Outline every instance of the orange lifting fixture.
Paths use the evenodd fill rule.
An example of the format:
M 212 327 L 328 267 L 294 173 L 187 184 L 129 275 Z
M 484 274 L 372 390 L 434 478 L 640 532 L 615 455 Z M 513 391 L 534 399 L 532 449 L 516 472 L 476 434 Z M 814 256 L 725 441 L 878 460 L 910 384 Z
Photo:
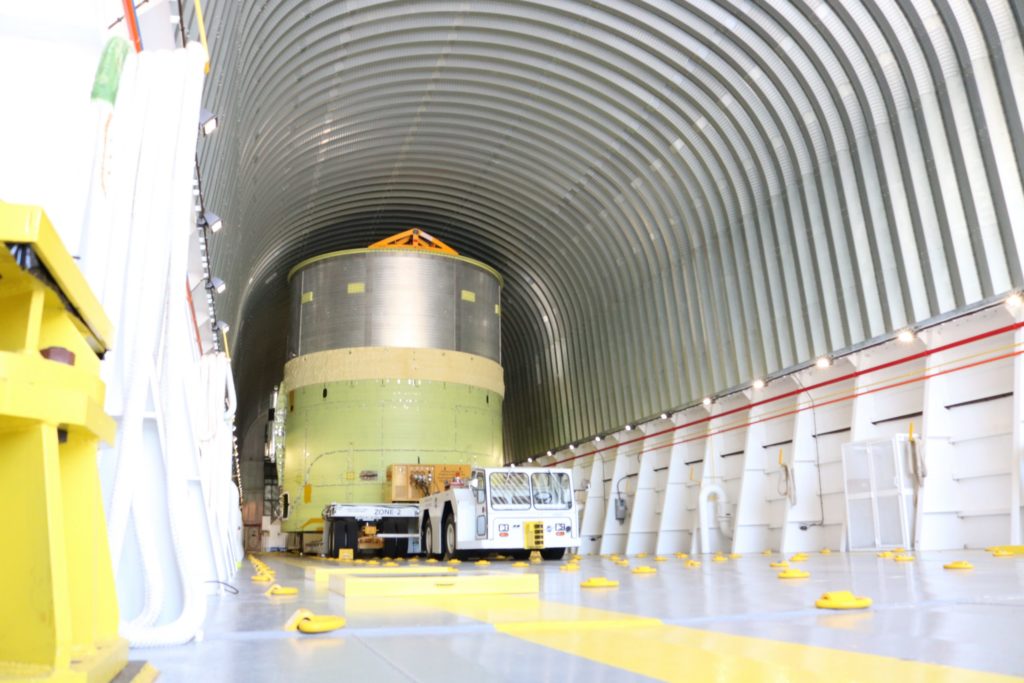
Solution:
M 454 255 L 459 253 L 440 240 L 418 228 L 412 228 L 370 245 L 369 249 L 402 248 L 414 248 Z

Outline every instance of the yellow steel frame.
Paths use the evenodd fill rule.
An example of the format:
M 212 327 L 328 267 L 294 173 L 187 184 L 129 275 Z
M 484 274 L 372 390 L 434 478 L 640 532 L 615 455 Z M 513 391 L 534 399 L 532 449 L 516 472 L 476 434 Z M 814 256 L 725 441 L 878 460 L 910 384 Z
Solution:
M 6 556 L 0 567 L 0 681 L 110 681 L 127 663 L 127 642 L 117 636 L 119 618 L 96 460 L 98 440 L 113 441 L 116 423 L 102 411 L 105 387 L 99 377 L 100 354 L 105 351 L 113 328 L 41 208 L 0 204 L 0 297 L 0 480 L 5 488 L 0 500 L 0 518 L 7 522 Z M 22 268 L 11 254 L 10 245 L 28 245 L 45 268 L 52 285 Z M 56 347 L 75 354 L 72 365 L 43 357 L 41 351 Z

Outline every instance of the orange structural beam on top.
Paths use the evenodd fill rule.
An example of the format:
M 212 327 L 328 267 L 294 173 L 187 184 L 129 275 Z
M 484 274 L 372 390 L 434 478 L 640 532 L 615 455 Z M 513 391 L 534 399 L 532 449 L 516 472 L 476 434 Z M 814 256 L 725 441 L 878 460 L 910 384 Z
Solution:
M 454 255 L 458 255 L 458 252 L 440 240 L 417 228 L 412 228 L 370 245 L 369 249 L 400 248 L 414 248 Z

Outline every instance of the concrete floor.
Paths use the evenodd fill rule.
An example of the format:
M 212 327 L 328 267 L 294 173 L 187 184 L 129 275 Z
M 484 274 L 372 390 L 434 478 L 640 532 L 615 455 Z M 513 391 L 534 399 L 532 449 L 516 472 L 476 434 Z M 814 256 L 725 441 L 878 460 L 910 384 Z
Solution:
M 485 570 L 463 562 L 459 571 L 537 572 L 540 576 L 539 595 L 424 598 L 344 598 L 305 579 L 304 565 L 338 567 L 323 560 L 277 555 L 261 556 L 277 573 L 275 582 L 300 588 L 298 597 L 265 598 L 266 584 L 251 583 L 252 569 L 247 561 L 236 576 L 239 595 L 212 596 L 203 641 L 173 648 L 132 651 L 132 659 L 149 659 L 167 681 L 299 681 L 332 680 L 388 682 L 577 681 L 592 683 L 661 680 L 779 681 L 1006 680 L 998 673 L 1024 677 L 1024 556 L 997 558 L 983 552 L 920 553 L 913 563 L 897 563 L 868 554 L 813 554 L 799 566 L 811 572 L 810 579 L 780 581 L 767 562 L 781 558 L 752 555 L 717 564 L 704 557 L 701 568 L 687 568 L 684 561 L 671 556 L 665 562 L 631 558 L 631 564 L 657 567 L 656 575 L 636 575 L 604 558 L 583 558 L 579 572 L 561 572 L 556 561 L 513 570 L 510 562 L 494 562 Z M 329 634 L 305 635 L 281 630 L 284 623 L 298 607 L 346 616 L 347 627 Z M 875 600 L 872 609 L 846 612 L 819 610 L 812 604 L 824 591 L 848 589 Z M 578 584 L 592 575 L 621 580 L 618 589 L 584 590 Z M 944 570 L 943 563 L 968 558 L 976 567 L 968 571 Z

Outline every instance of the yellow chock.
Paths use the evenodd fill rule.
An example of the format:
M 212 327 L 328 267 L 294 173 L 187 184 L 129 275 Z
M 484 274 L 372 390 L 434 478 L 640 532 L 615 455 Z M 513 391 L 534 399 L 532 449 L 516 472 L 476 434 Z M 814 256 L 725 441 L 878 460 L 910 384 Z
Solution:
M 828 555 L 832 553 L 832 550 L 828 548 L 823 548 L 820 552 L 820 554 L 824 555 Z
M 274 597 L 277 596 L 286 596 L 295 595 L 298 593 L 298 589 L 294 587 L 288 587 L 277 584 L 273 584 L 265 593 L 266 596 Z
M 574 563 L 568 563 L 560 566 L 560 570 L 568 572 L 575 571 L 579 571 L 580 568 L 578 564 Z
M 723 563 L 729 561 L 727 560 L 729 559 L 722 555 L 715 555 L 712 560 L 714 562 L 719 563 Z
M 1018 555 L 1024 555 L 1024 545 L 1004 545 L 1002 546 L 992 546 L 985 548 L 986 551 L 994 553 L 998 551 L 1002 551 L 1006 553 Z M 1006 556 L 1005 554 L 997 556 Z
M 954 561 L 943 565 L 945 569 L 956 570 L 968 570 L 974 568 L 973 564 L 968 561 L 962 560 Z
M 580 586 L 584 588 L 618 588 L 619 582 L 615 580 L 610 580 L 604 577 L 593 577 L 581 582 Z
M 477 566 L 488 566 L 492 563 L 489 561 L 485 559 L 481 559 L 474 563 Z
M 274 577 L 270 574 L 263 573 L 259 573 L 252 576 L 250 581 L 264 583 L 268 583 L 272 581 Z
M 877 557 L 884 559 L 889 559 L 893 558 L 894 554 L 892 551 L 882 551 L 877 553 Z
M 772 568 L 789 568 L 790 565 L 788 561 L 783 560 L 776 562 L 772 562 L 768 565 Z
M 1014 553 L 1007 550 L 1000 548 L 995 549 L 997 550 L 992 551 L 992 557 L 1009 557 L 1014 555 Z
M 355 559 L 354 562 L 354 564 L 366 564 L 367 562 L 367 560 L 363 559 Z
M 810 572 L 794 568 L 784 570 L 778 574 L 778 579 L 798 579 L 807 578 L 810 576 Z
M 644 552 L 640 552 L 635 554 L 636 559 L 643 559 L 647 557 L 648 553 Z
M 699 568 L 701 565 L 701 561 L 691 559 L 686 562 L 686 567 L 691 568 Z
M 438 560 L 435 558 L 430 557 L 432 558 L 428 558 L 424 561 L 427 563 L 438 563 Z
M 629 560 L 625 559 L 622 559 L 617 561 L 614 563 L 622 567 L 628 567 L 629 565 Z
M 656 568 L 649 566 L 637 566 L 632 569 L 632 574 L 653 574 L 657 572 Z
M 514 568 L 526 568 L 530 566 L 528 562 L 524 561 L 517 561 L 510 565 Z
M 542 558 L 540 552 L 536 550 L 530 552 L 529 560 L 532 562 L 541 562 Z
M 453 558 L 449 560 L 448 559 L 447 564 L 452 565 L 457 565 L 461 564 L 461 560 L 460 560 L 456 558 Z
M 678 552 L 673 555 L 678 559 L 688 559 L 689 557 L 690 556 L 686 553 L 682 552 Z
M 772 550 L 770 549 L 766 549 L 762 551 L 762 555 L 764 556 L 768 556 L 772 555 Z
M 653 558 L 655 562 L 664 562 L 668 559 L 664 556 L 658 555 Z
M 418 557 L 414 556 L 409 558 L 408 557 L 408 562 L 411 563 L 417 563 L 420 561 Z
M 729 553 L 728 557 L 733 560 L 738 559 L 742 556 L 740 553 L 734 553 Z
M 582 556 L 578 554 L 576 554 L 571 557 L 571 559 L 574 561 L 580 561 L 582 558 Z
M 298 609 L 285 624 L 284 631 L 300 631 L 304 633 L 321 633 L 335 630 L 344 626 L 346 622 L 343 617 L 332 615 L 317 615 L 306 609 Z
M 398 567 L 399 565 L 400 564 L 394 561 L 387 561 L 382 564 L 383 567 Z
M 366 561 L 366 565 L 371 566 L 377 566 L 381 563 L 377 560 L 374 559 Z
M 895 555 L 892 559 L 896 562 L 911 562 L 915 559 L 913 555 L 898 554 L 900 555 Z
M 805 553 L 797 553 L 789 558 L 789 561 L 794 563 L 807 561 L 808 557 Z
M 394 561 L 393 560 L 394 558 L 387 556 L 383 556 L 385 557 L 379 558 L 384 562 Z
M 500 555 L 495 556 L 494 560 L 503 561 L 509 559 L 507 556 L 499 554 Z
M 824 609 L 844 610 L 855 609 L 863 609 L 872 606 L 872 599 L 868 597 L 856 596 L 850 591 L 835 591 L 824 593 L 815 603 L 816 607 Z
M 354 549 L 350 548 L 343 548 L 338 550 L 338 554 L 337 559 L 343 561 L 350 561 L 354 560 Z

